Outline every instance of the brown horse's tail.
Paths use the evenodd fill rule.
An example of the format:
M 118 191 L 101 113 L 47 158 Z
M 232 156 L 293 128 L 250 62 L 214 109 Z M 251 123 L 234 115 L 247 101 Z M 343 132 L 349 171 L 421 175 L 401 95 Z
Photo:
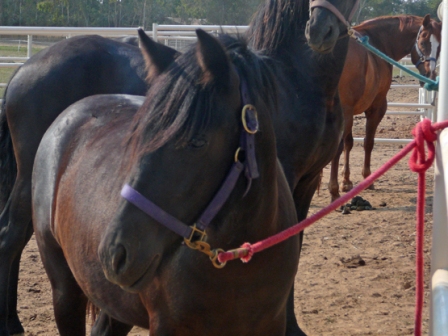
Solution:
M 7 121 L 5 108 L 6 100 L 6 88 L 4 93 L 2 105 L 0 113 L 0 213 L 1 213 L 12 191 L 17 173 L 17 169 L 16 160 L 14 155 L 12 141 L 10 132 Z
M 90 320 L 92 327 L 95 322 L 99 313 L 100 309 L 97 307 L 89 300 L 86 307 L 86 314 L 87 320 Z

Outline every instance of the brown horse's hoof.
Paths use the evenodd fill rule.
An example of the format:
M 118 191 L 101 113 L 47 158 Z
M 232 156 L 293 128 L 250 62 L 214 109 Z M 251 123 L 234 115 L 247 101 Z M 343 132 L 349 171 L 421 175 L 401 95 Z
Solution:
M 350 181 L 346 182 L 341 182 L 341 183 L 340 187 L 342 191 L 347 192 L 352 190 L 353 188 L 353 183 Z
M 375 190 L 374 184 L 372 183 L 367 189 L 371 190 Z

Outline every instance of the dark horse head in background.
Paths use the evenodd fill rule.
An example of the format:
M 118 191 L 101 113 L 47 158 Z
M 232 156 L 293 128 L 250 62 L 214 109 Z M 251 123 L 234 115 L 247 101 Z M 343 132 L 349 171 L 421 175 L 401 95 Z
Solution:
M 2 109 L 0 113 L 0 210 L 1 214 L 0 219 L 0 336 L 24 333 L 17 314 L 17 287 L 20 257 L 23 249 L 32 234 L 31 211 L 31 174 L 36 150 L 45 131 L 61 112 L 72 103 L 91 95 L 109 93 L 127 93 L 145 96 L 148 86 L 145 81 L 146 74 L 145 65 L 141 52 L 137 47 L 98 36 L 77 36 L 57 43 L 32 56 L 26 63 L 17 70 L 10 80 L 5 92 Z M 160 44 L 155 45 L 164 55 L 162 62 L 170 63 L 176 55 L 176 51 Z
M 436 66 L 441 50 L 441 41 L 442 23 L 436 21 L 430 18 L 428 13 L 424 18 L 424 19 L 419 31 L 413 48 L 411 52 L 411 60 L 418 70 L 420 74 L 429 78 L 435 80 L 437 76 Z M 422 86 L 424 83 L 420 82 Z
M 299 221 L 306 218 L 312 198 L 320 182 L 321 171 L 332 159 L 337 151 L 343 131 L 343 116 L 338 93 L 338 84 L 344 65 L 348 47 L 347 22 L 356 10 L 358 4 L 358 0 L 331 0 L 327 2 L 302 0 L 267 0 L 254 16 L 247 34 L 251 46 L 272 58 L 271 65 L 275 72 L 280 86 L 279 112 L 273 116 L 277 143 L 278 156 L 284 168 L 286 177 L 292 191 Z M 305 335 L 298 326 L 294 314 L 294 292 L 292 288 L 288 302 L 288 319 L 287 336 Z M 335 10 L 332 6 L 336 8 L 340 15 L 335 14 Z
M 166 70 L 155 71 L 156 75 L 145 99 L 127 95 L 98 95 L 81 100 L 67 109 L 52 125 L 44 137 L 37 153 L 33 176 L 33 220 L 39 249 L 53 288 L 55 316 L 61 336 L 85 331 L 85 307 L 87 298 L 109 315 L 122 322 L 148 328 L 152 336 L 165 335 L 191 336 L 202 335 L 257 335 L 284 336 L 286 327 L 286 302 L 296 274 L 299 252 L 299 238 L 294 238 L 255 256 L 250 263 L 232 262 L 222 269 L 214 268 L 208 255 L 189 247 L 184 241 L 214 248 L 232 249 L 248 241 L 254 242 L 290 227 L 297 219 L 289 188 L 277 157 L 271 114 L 276 114 L 278 101 L 276 82 L 267 59 L 252 52 L 240 41 L 224 35 L 218 40 L 202 31 L 197 31 L 198 43 L 176 59 Z M 148 47 L 147 60 L 154 66 L 161 56 Z M 65 318 L 67 309 L 71 312 L 70 319 Z
M 307 24 L 305 32 L 310 47 L 314 50 L 321 53 L 328 53 L 332 51 L 342 33 L 347 33 L 350 23 L 359 7 L 359 0 L 354 4 L 353 1 L 319 0 L 310 0 L 310 18 Z

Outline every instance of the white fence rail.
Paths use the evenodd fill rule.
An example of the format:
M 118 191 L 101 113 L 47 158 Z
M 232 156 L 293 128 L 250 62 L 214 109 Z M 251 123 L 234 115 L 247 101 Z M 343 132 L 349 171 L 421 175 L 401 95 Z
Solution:
M 23 64 L 31 55 L 33 36 L 49 36 L 70 37 L 76 35 L 83 35 L 96 34 L 108 37 L 131 36 L 137 34 L 137 28 L 89 28 L 67 27 L 16 27 L 0 26 L 0 36 L 5 35 L 27 35 L 27 57 L 0 57 L 0 68 L 16 68 Z M 154 38 L 153 39 L 177 49 L 179 49 L 192 42 L 196 39 L 195 30 L 199 28 L 211 33 L 217 33 L 221 32 L 237 34 L 242 34 L 249 28 L 246 26 L 241 26 L 195 25 L 163 25 L 153 24 L 153 30 L 146 33 Z M 419 115 L 433 119 L 436 115 L 434 106 L 428 104 L 432 102 L 427 94 L 420 91 L 419 97 L 419 104 L 411 104 L 392 102 L 388 103 L 388 107 L 403 107 L 419 109 L 418 111 L 389 111 L 385 114 L 404 115 Z M 375 142 L 382 142 L 397 143 L 397 139 L 386 139 L 376 138 Z M 392 85 L 391 88 L 409 88 L 411 85 Z M 412 139 L 403 139 L 399 143 L 408 143 Z M 401 61 L 405 63 L 411 61 L 408 57 Z M 363 141 L 360 137 L 353 140 L 358 142 Z M 0 87 L 5 87 L 7 83 L 0 83 Z M 418 84 L 411 87 L 418 88 Z

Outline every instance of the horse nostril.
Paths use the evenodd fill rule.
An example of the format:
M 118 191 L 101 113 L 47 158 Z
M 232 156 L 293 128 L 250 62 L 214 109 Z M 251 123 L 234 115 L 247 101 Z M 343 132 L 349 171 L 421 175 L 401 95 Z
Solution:
M 330 26 L 328 31 L 324 38 L 324 40 L 330 39 L 332 36 L 333 28 L 334 27 Z
M 112 268 L 113 270 L 117 275 L 121 273 L 125 269 L 127 253 L 125 248 L 122 244 L 118 244 L 115 248 L 111 253 L 113 255 L 112 258 Z

